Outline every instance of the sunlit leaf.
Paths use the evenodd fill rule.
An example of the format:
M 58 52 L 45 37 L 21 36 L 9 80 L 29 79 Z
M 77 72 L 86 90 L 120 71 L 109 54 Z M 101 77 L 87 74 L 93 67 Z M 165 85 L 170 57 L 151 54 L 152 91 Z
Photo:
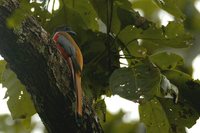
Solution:
M 3 87 L 6 87 L 7 89 L 7 95 L 9 98 L 7 102 L 7 104 L 13 118 L 14 119 L 22 118 L 26 118 L 30 117 L 34 114 L 36 113 L 34 106 L 31 100 L 30 95 L 26 92 L 25 88 L 17 78 L 17 77 L 14 72 L 7 68 L 4 72 L 2 76 L 2 81 Z
M 184 64 L 183 63 L 183 58 L 180 56 L 174 53 L 167 52 L 163 52 L 161 53 L 155 54 L 151 56 L 150 57 L 150 58 L 154 64 L 155 64 L 160 68 L 164 70 L 169 69 L 174 69 L 176 66 Z
M 159 28 L 153 25 L 142 33 L 141 38 L 142 39 L 150 41 L 158 45 L 164 46 L 167 47 L 180 48 L 189 47 L 191 42 L 193 38 L 192 38 L 191 34 L 188 33 L 184 31 L 182 23 L 175 22 L 171 22 L 165 27 L 163 27 Z
M 162 27 L 160 28 L 156 26 L 153 24 L 148 28 L 144 30 L 140 29 L 142 28 L 137 28 L 133 25 L 130 25 L 126 27 L 122 30 L 118 36 L 120 40 L 124 43 L 125 46 L 137 41 L 140 41 L 140 45 L 139 43 L 140 48 L 146 49 L 147 50 L 141 52 L 146 52 L 151 54 L 153 50 L 157 50 L 156 49 L 165 47 L 182 48 L 189 47 L 192 40 L 193 39 L 191 35 L 185 32 L 182 24 L 175 22 L 170 22 L 166 27 Z M 137 51 L 139 50 L 134 50 Z
M 141 104 L 140 104 L 139 108 L 140 116 L 141 121 L 144 122 L 147 130 L 147 132 L 152 133 L 170 133 L 171 131 L 169 120 L 168 120 L 166 115 L 159 101 L 155 98 L 145 103 Z
M 156 5 L 155 4 L 152 0 L 137 0 L 135 1 L 136 0 L 132 1 L 132 7 L 135 9 L 141 9 L 144 14 L 145 18 L 151 18 L 152 14 L 153 14 L 158 11 L 158 8 L 160 8 Z M 148 9 L 147 7 L 148 4 Z
M 174 0 L 154 0 L 155 3 L 160 7 L 173 15 L 178 18 L 184 19 L 185 17 L 185 16 L 181 11 Z

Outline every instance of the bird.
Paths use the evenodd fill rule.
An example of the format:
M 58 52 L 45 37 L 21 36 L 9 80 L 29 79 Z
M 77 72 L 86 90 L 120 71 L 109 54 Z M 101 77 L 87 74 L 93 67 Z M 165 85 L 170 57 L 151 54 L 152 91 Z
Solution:
M 70 30 L 71 29 L 64 27 L 65 28 L 60 27 L 62 28 L 59 27 L 53 36 L 53 40 L 56 45 L 57 48 L 60 52 L 63 58 L 66 60 L 69 67 L 70 68 L 73 80 L 73 85 L 75 89 L 76 93 L 76 103 L 75 112 L 80 116 L 82 116 L 82 101 L 83 93 L 81 83 L 81 74 L 83 67 L 83 56 L 81 51 L 79 47 L 73 38 L 70 34 L 74 34 L 76 33 Z

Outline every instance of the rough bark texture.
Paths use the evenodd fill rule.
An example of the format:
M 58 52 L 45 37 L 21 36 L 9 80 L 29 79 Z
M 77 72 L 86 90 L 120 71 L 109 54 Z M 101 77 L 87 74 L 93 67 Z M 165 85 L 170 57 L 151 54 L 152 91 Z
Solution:
M 8 29 L 6 26 L 6 20 L 19 5 L 18 0 L 5 0 L 4 4 L 0 5 L 0 53 L 9 64 L 12 70 L 16 73 L 18 77 L 21 81 L 26 87 L 31 96 L 35 106 L 36 110 L 38 113 L 49 133 L 68 133 L 66 132 L 75 133 L 80 132 L 82 133 L 103 132 L 95 114 L 91 108 L 85 103 L 84 104 L 83 117 L 81 123 L 78 124 L 74 116 L 74 108 L 75 98 L 74 91 L 71 86 L 72 86 L 70 74 L 69 69 L 66 63 L 56 49 L 49 36 L 47 32 L 39 25 L 34 17 L 30 17 L 26 19 L 23 23 L 21 28 L 14 30 Z

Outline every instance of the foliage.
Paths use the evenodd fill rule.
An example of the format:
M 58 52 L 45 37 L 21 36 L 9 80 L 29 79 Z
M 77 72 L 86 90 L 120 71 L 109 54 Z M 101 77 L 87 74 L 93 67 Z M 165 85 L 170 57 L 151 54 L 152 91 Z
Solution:
M 10 28 L 19 28 L 22 21 L 31 15 L 36 17 L 36 18 L 43 28 L 51 34 L 56 27 L 62 25 L 66 25 L 72 28 L 78 35 L 74 37 L 78 43 L 83 53 L 84 59 L 83 83 L 85 90 L 85 94 L 92 100 L 97 100 L 95 106 L 102 116 L 105 112 L 105 106 L 104 102 L 100 100 L 102 95 L 106 95 L 117 94 L 127 99 L 140 103 L 140 111 L 141 121 L 145 123 L 148 132 L 169 132 L 180 133 L 185 132 L 185 127 L 191 127 L 199 117 L 200 110 L 198 101 L 200 93 L 200 82 L 192 79 L 190 73 L 186 73 L 190 69 L 192 60 L 198 53 L 198 46 L 190 46 L 193 42 L 193 37 L 197 37 L 200 28 L 199 21 L 197 21 L 200 17 L 194 7 L 194 1 L 182 0 L 135 0 L 131 2 L 127 0 L 83 0 L 79 1 L 71 0 L 56 0 L 60 5 L 58 9 L 47 10 L 51 5 L 49 0 L 44 0 L 28 2 L 25 0 L 20 0 L 20 6 L 7 21 Z M 26 94 L 25 89 L 16 79 L 16 76 L 7 68 L 4 73 L 5 62 L 1 61 L 0 68 L 0 73 L 5 78 L 1 81 L 8 90 L 7 96 L 11 97 L 8 104 L 14 118 L 30 117 L 34 112 L 28 94 Z M 161 86 L 161 82 L 168 82 L 178 88 L 178 94 L 170 93 L 170 98 L 179 97 L 177 105 L 172 100 L 167 98 L 165 92 Z M 170 21 L 167 25 L 160 24 L 159 11 L 165 10 L 173 16 L 174 21 Z M 25 107 L 30 106 L 31 110 L 25 110 L 22 112 L 17 110 L 19 99 L 15 100 L 20 96 L 22 90 L 26 100 L 21 99 Z M 120 64 L 124 64 L 119 59 L 125 59 L 128 61 L 127 68 L 120 68 Z M 143 16 L 135 10 L 137 9 L 143 10 Z M 166 76 L 167 80 L 162 80 L 162 76 Z M 53 0 L 53 8 L 55 5 L 55 0 Z M 123 54 L 118 54 L 121 50 Z M 96 105 L 100 106 L 98 109 Z M 12 94 L 14 91 L 15 95 Z
M 147 130 L 147 132 L 151 132 L 151 133 L 155 132 L 170 133 L 181 133 L 185 132 L 185 127 L 189 127 L 189 128 L 194 124 L 195 124 L 199 116 L 195 109 L 185 102 L 183 103 L 182 101 L 175 105 L 173 101 L 169 99 L 157 98 L 153 98 L 153 99 L 143 104 L 140 104 L 139 111 L 140 109 L 140 115 L 141 121 L 142 121 L 146 124 Z
M 121 68 L 114 71 L 110 78 L 110 87 L 113 93 L 113 94 L 117 94 L 127 99 L 136 101 L 138 100 L 147 101 L 153 98 L 157 93 L 160 87 L 160 82 L 161 78 L 160 75 L 160 71 L 155 67 L 148 61 L 144 61 L 144 62 L 139 64 L 139 63 L 132 68 Z
M 34 127 L 35 129 L 36 123 L 33 122 L 32 124 L 27 127 L 25 126 L 24 121 L 25 120 L 12 120 L 12 118 L 8 115 L 1 115 L 0 118 L 0 132 L 9 133 L 7 132 L 12 133 L 25 133 L 30 132 Z
M 107 113 L 107 118 L 105 123 L 102 123 L 103 129 L 104 127 L 104 132 L 107 133 L 123 133 L 121 132 L 128 133 L 138 133 L 136 132 L 140 129 L 138 128 L 143 128 L 139 126 L 141 124 L 137 121 L 132 121 L 131 123 L 127 123 L 123 122 L 123 120 L 124 112 L 121 111 L 117 114 L 113 115 L 108 112 Z
M 150 56 L 150 58 L 155 64 L 157 66 L 161 69 L 164 70 L 173 69 L 177 68 L 175 67 L 183 64 L 183 58 L 180 56 L 176 54 L 168 52 L 169 53 L 165 52 L 161 52 L 163 53 L 158 53 Z
M 30 115 L 31 117 L 36 112 L 33 104 L 31 101 L 29 94 L 26 91 L 25 87 L 17 78 L 16 74 L 9 69 L 5 62 L 6 61 L 1 60 L 0 62 L 1 66 L 1 71 L 0 73 L 2 73 L 1 82 L 3 86 L 7 88 L 7 91 L 5 97 L 6 99 L 8 96 L 9 100 L 8 98 L 7 104 L 13 118 L 14 119 L 30 119 Z

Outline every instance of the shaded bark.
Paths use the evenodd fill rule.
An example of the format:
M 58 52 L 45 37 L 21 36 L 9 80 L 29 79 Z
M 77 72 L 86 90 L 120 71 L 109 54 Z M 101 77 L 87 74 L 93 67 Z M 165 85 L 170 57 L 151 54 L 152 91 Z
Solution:
M 67 132 L 74 133 L 80 132 L 82 133 L 103 132 L 101 127 L 94 112 L 90 106 L 85 102 L 83 110 L 83 116 L 81 120 L 81 123 L 76 121 L 74 114 L 75 114 L 74 110 L 75 98 L 74 91 L 69 69 L 66 63 L 56 49 L 48 34 L 38 23 L 34 17 L 29 17 L 23 22 L 21 27 L 17 29 L 13 30 L 6 27 L 6 20 L 12 13 L 15 9 L 19 7 L 19 2 L 16 0 L 5 0 L 4 4 L 0 5 L 0 53 L 8 63 L 13 71 L 15 72 L 22 83 L 26 86 L 27 90 L 31 96 L 35 106 L 36 110 L 43 122 L 49 133 L 63 133 Z

